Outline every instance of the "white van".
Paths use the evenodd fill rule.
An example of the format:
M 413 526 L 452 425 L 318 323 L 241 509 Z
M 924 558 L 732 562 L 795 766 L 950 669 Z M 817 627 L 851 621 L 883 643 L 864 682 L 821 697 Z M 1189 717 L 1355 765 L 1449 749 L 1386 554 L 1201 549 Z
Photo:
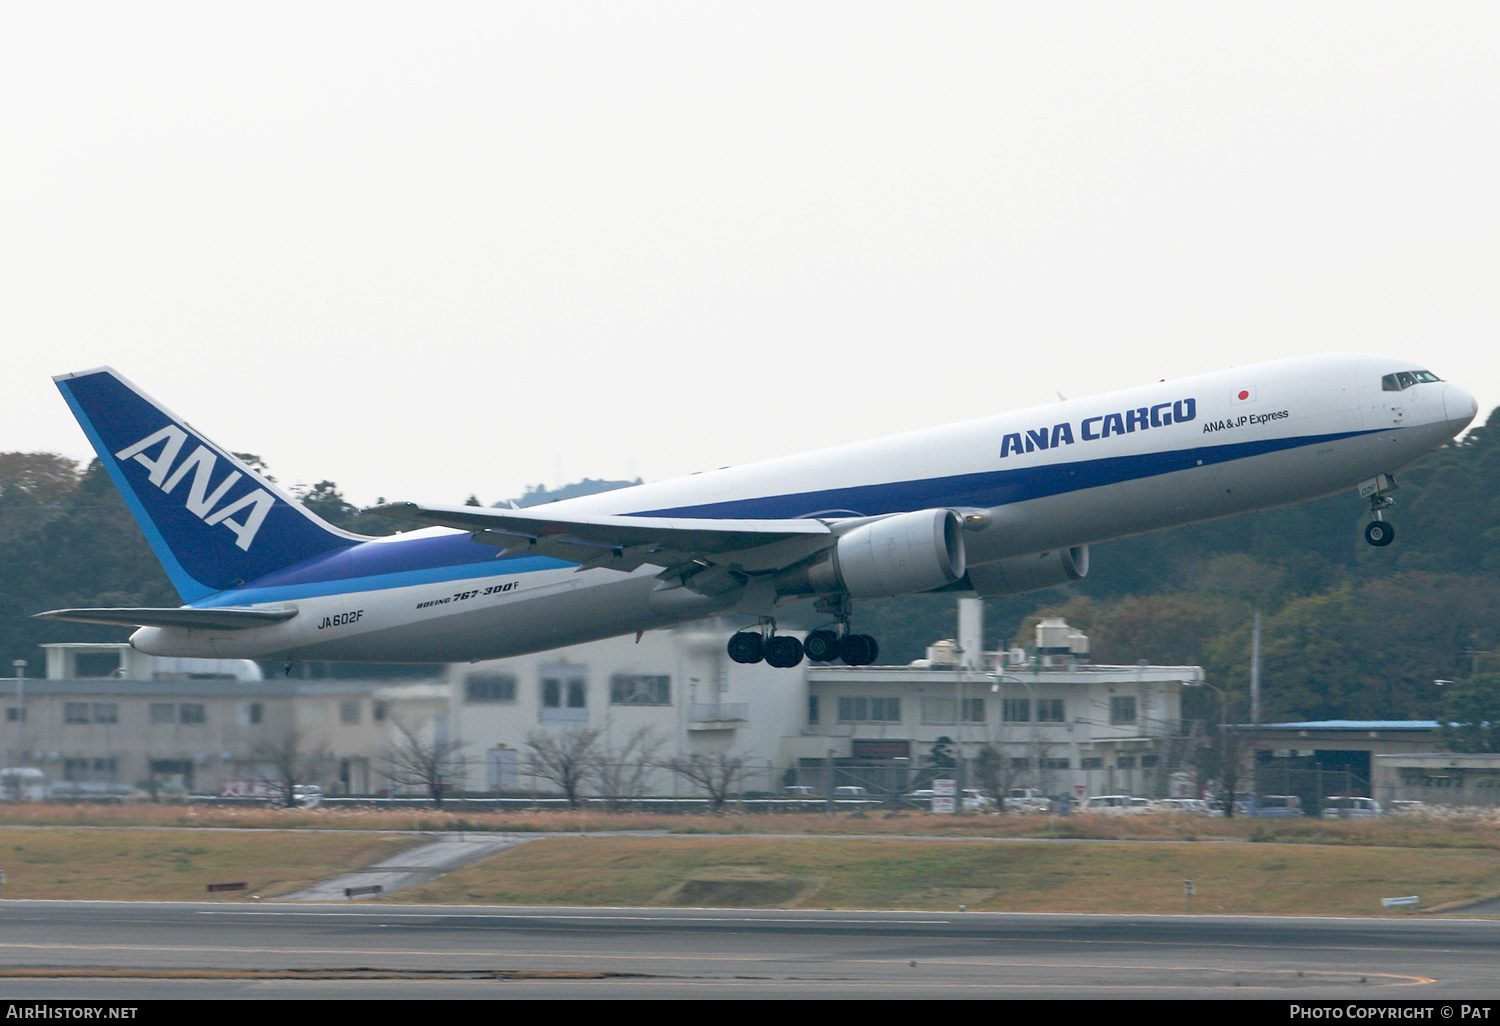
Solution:
M 44 772 L 40 769 L 32 767 L 9 767 L 0 769 L 0 800 L 19 801 L 44 801 L 47 797 L 47 780 Z
M 1329 796 L 1324 798 L 1322 805 L 1322 819 L 1367 819 L 1379 817 L 1383 812 L 1380 804 L 1372 798 L 1360 796 Z

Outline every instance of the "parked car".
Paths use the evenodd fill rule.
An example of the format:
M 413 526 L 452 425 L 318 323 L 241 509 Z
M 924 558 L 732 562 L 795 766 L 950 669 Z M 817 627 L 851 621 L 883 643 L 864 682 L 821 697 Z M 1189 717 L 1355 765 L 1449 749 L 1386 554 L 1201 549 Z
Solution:
M 43 770 L 33 767 L 7 767 L 0 770 L 0 799 L 17 801 L 44 801 L 47 796 L 47 780 Z
M 863 799 L 868 798 L 868 793 L 867 789 L 861 786 L 846 785 L 835 787 L 835 798 L 848 799 Z
M 1158 799 L 1151 803 L 1152 811 L 1166 813 L 1203 816 L 1223 815 L 1211 808 L 1210 803 L 1202 799 L 1179 798 Z
M 1050 812 L 1053 803 L 1038 788 L 1026 787 L 1016 787 L 1008 790 L 1004 799 L 1004 805 L 1007 810 L 1023 812 Z
M 964 789 L 963 808 L 965 812 L 976 812 L 993 811 L 997 804 L 994 798 L 977 789 Z M 931 811 L 933 799 L 938 797 L 933 789 L 920 789 L 901 795 L 902 804 L 907 804 L 924 811 Z
M 1300 817 L 1303 815 L 1300 798 L 1295 795 L 1262 795 L 1254 798 L 1242 808 L 1243 814 L 1253 817 L 1272 818 Z
M 1376 818 L 1382 814 L 1382 808 L 1376 800 L 1363 796 L 1347 796 L 1335 795 L 1324 798 L 1322 805 L 1322 819 L 1363 819 Z
M 315 808 L 321 806 L 323 798 L 323 792 L 321 787 L 316 785 L 294 785 L 293 790 L 293 805 L 310 808 Z
M 1137 798 L 1127 795 L 1103 795 L 1086 797 L 1079 808 L 1083 812 L 1116 815 L 1132 815 L 1150 812 L 1150 800 L 1143 798 Z
M 788 785 L 783 790 L 783 794 L 788 797 L 802 797 L 817 796 L 813 787 L 804 785 Z

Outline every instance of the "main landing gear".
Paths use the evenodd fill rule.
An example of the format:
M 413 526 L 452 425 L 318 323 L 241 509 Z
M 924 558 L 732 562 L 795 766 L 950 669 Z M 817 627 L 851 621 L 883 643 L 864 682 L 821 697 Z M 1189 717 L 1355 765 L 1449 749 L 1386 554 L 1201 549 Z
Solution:
M 1394 526 L 1384 521 L 1383 516 L 1384 510 L 1394 505 L 1395 500 L 1384 493 L 1395 490 L 1398 486 L 1393 475 L 1384 474 L 1361 485 L 1360 494 L 1368 497 L 1370 510 L 1373 519 L 1364 530 L 1365 539 L 1371 546 L 1382 547 L 1392 544 L 1395 536 Z
M 736 663 L 751 664 L 764 661 L 772 667 L 789 668 L 800 664 L 804 657 L 814 662 L 829 662 L 840 660 L 853 667 L 875 663 L 879 653 L 878 641 L 870 635 L 847 633 L 840 634 L 828 629 L 813 630 L 803 642 L 792 636 L 775 634 L 771 623 L 771 633 L 765 636 L 759 631 L 743 631 L 731 636 L 727 646 L 727 654 Z

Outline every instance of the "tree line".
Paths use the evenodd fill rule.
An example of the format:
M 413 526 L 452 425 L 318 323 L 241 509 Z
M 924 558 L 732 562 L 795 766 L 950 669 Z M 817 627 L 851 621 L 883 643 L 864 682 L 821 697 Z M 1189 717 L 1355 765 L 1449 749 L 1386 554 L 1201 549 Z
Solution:
M 1037 618 L 1059 614 L 1089 635 L 1095 663 L 1200 664 L 1224 695 L 1247 713 L 1251 623 L 1262 616 L 1262 719 L 1438 718 L 1445 704 L 1500 669 L 1500 420 L 1499 409 L 1486 422 L 1401 474 L 1391 519 L 1398 529 L 1396 544 L 1378 550 L 1362 541 L 1365 505 L 1352 491 L 1302 505 L 1179 528 L 1095 546 L 1091 576 L 1064 588 L 986 602 L 987 645 L 1027 644 Z M 0 657 L 40 665 L 39 643 L 122 640 L 129 631 L 98 625 L 52 623 L 28 619 L 34 611 L 71 606 L 165 606 L 179 601 L 98 460 L 84 466 L 50 453 L 0 453 Z M 855 603 L 854 629 L 880 637 L 883 662 L 904 662 L 920 657 L 929 643 L 955 634 L 955 598 L 948 594 Z M 360 513 L 330 480 L 294 490 L 311 510 L 337 526 L 373 536 L 404 529 L 400 522 Z M 1214 721 L 1221 713 L 1217 694 L 1193 688 L 1187 714 Z M 528 504 L 576 492 L 573 486 L 550 493 L 537 486 L 522 497 Z M 816 626 L 810 607 L 793 607 L 784 621 Z M 634 482 L 589 481 L 578 484 L 591 492 Z

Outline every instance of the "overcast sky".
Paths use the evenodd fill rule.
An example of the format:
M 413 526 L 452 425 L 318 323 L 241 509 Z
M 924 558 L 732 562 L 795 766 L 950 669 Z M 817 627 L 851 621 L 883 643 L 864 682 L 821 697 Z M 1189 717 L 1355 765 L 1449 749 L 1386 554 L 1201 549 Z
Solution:
M 90 454 L 50 376 L 109 363 L 226 448 L 260 453 L 285 484 L 332 478 L 354 500 L 494 501 L 581 477 L 666 477 L 1260 360 L 1330 350 L 1405 356 L 1477 393 L 1483 417 L 1500 402 L 1500 6 L 1492 3 L 709 3 L 13 3 L 0 7 L 0 449 Z

